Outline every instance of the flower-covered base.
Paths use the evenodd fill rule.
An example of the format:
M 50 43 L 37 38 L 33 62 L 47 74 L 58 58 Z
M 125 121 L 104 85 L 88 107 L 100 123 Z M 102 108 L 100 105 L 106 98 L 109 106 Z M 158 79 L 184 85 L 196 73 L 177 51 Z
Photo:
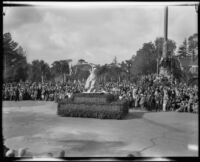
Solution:
M 128 113 L 128 109 L 129 109 L 128 105 L 128 101 L 117 101 L 114 95 L 110 94 L 96 93 L 82 93 L 78 94 L 75 94 L 72 99 L 62 100 L 58 102 L 57 113 L 59 116 L 74 117 L 84 117 L 91 118 L 110 119 L 123 119 Z

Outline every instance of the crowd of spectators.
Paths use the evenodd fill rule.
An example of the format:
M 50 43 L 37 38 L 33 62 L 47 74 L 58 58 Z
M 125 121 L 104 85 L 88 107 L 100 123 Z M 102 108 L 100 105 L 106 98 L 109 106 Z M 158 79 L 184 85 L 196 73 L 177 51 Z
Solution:
M 119 97 L 119 100 L 128 100 L 130 104 L 129 106 L 133 108 L 137 108 L 144 109 L 151 111 L 167 111 L 190 112 L 198 112 L 198 86 L 189 86 L 182 83 L 178 83 L 165 79 L 161 77 L 157 77 L 154 73 L 150 75 L 141 76 L 141 77 L 137 83 L 132 83 L 127 81 L 117 82 L 113 82 L 99 83 L 96 91 L 112 93 Z M 84 86 L 86 82 L 74 81 L 69 81 L 63 84 L 59 83 L 52 83 L 48 82 L 44 83 L 37 83 L 25 82 L 17 83 L 3 84 L 3 100 L 12 100 L 16 101 L 25 100 L 35 100 L 56 101 L 59 99 L 69 98 L 75 93 L 80 93 L 85 91 Z
M 58 99 L 62 99 L 68 97 L 70 97 L 71 94 L 76 93 L 82 92 L 84 88 L 84 84 L 83 84 L 80 82 L 69 82 L 64 84 L 58 83 L 49 83 L 51 82 L 40 83 L 32 82 L 34 83 L 28 82 L 21 82 L 19 83 L 13 83 L 3 84 L 3 100 L 17 101 L 26 100 L 40 100 L 51 101 L 55 101 Z
M 185 84 L 181 83 L 177 83 L 169 80 L 167 78 L 159 77 L 155 76 L 157 75 L 148 75 L 146 76 L 142 76 L 139 82 L 136 84 L 129 83 L 122 87 L 119 92 L 119 98 L 121 99 L 125 99 L 130 101 L 130 107 L 132 107 L 144 109 L 151 111 L 167 111 L 188 112 L 192 112 L 197 113 L 198 109 L 198 87 L 196 86 L 189 86 Z

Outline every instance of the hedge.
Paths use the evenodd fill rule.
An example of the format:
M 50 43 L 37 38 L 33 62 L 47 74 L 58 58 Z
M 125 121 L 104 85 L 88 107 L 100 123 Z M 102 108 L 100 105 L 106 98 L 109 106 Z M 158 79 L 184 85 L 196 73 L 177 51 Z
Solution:
M 128 103 L 124 101 L 118 101 L 107 104 L 103 103 L 98 104 L 92 103 L 74 103 L 71 101 L 64 102 L 64 101 L 58 103 L 57 114 L 61 116 L 74 117 L 84 117 L 91 118 L 110 119 L 121 119 L 128 114 Z

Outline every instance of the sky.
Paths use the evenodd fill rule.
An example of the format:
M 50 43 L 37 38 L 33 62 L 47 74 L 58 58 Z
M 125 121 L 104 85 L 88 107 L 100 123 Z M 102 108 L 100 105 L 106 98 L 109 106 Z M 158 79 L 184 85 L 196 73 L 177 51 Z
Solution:
M 113 5 L 105 6 L 98 6 L 98 1 L 97 4 L 92 7 L 83 6 L 79 5 L 79 7 L 70 7 L 67 3 L 61 7 L 55 6 L 40 6 L 18 7 L 9 7 L 3 8 L 6 14 L 3 18 L 3 33 L 10 32 L 14 41 L 18 42 L 26 52 L 28 62 L 31 62 L 36 59 L 42 59 L 50 65 L 56 60 L 69 59 L 73 60 L 72 64 L 76 64 L 79 59 L 83 59 L 90 63 L 101 64 L 101 65 L 112 62 L 115 56 L 117 57 L 117 61 L 120 62 L 131 58 L 142 47 L 143 43 L 152 42 L 158 37 L 162 37 L 164 34 L 164 6 L 147 6 L 127 5 L 117 6 Z M 177 49 L 181 45 L 184 39 L 197 32 L 197 14 L 194 6 L 169 6 L 168 13 L 169 13 L 168 20 L 168 38 L 174 40 L 177 45 Z

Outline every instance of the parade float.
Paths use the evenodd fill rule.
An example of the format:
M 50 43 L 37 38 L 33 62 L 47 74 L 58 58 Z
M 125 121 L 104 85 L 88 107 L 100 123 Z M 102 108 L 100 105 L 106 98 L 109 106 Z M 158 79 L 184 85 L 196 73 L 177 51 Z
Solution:
M 115 95 L 108 93 L 104 91 L 98 91 L 96 87 L 98 86 L 97 78 L 96 73 L 96 68 L 93 64 L 91 67 L 90 74 L 86 82 L 85 87 L 85 92 L 72 95 L 72 97 L 58 101 L 57 113 L 59 116 L 74 117 L 96 118 L 105 119 L 123 119 L 128 113 L 128 102 L 126 101 L 119 101 L 117 97 Z

